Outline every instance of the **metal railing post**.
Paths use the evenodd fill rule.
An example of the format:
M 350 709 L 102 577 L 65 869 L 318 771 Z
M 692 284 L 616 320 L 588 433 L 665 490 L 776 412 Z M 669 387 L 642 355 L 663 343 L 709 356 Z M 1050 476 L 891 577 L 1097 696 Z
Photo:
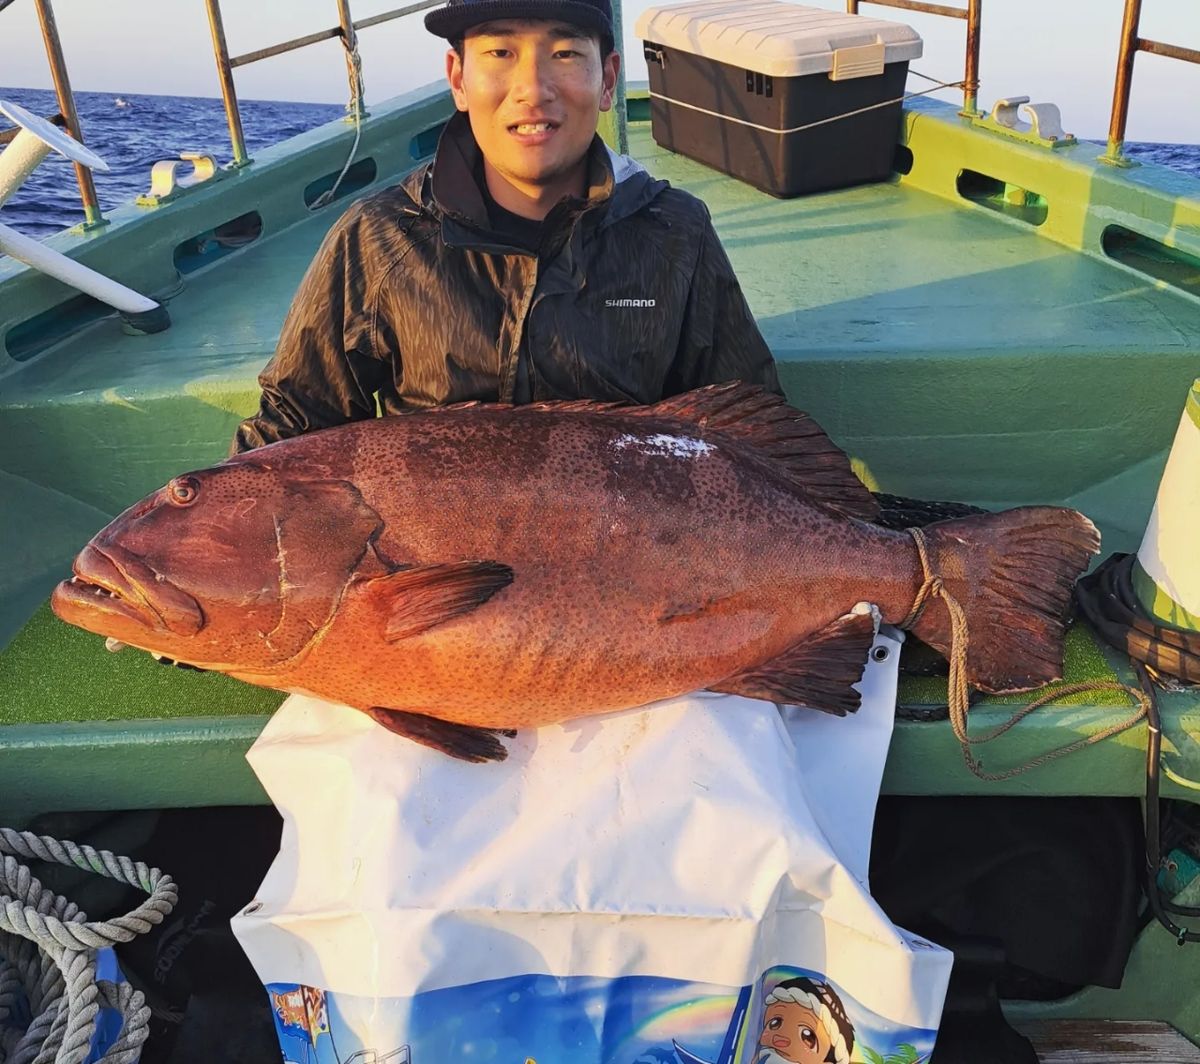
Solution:
M 68 131 L 75 140 L 84 143 L 58 31 L 50 0 L 35 0 L 37 12 L 53 80 L 59 109 L 66 122 Z M 84 228 L 95 228 L 106 224 L 99 207 L 96 191 L 90 170 L 81 163 L 75 162 L 74 166 L 85 216 Z
M 356 64 L 355 57 L 357 46 L 357 35 L 349 5 L 349 0 L 337 0 L 341 35 L 345 50 L 345 59 L 351 94 L 350 108 L 352 115 L 361 116 L 365 115 L 363 84 L 360 67 Z
M 1114 90 L 1113 104 L 1106 152 L 1100 160 L 1118 166 L 1128 165 L 1123 152 L 1135 58 L 1140 43 L 1138 39 L 1142 0 L 1126 0 Z
M 967 18 L 967 37 L 964 82 L 964 105 L 962 114 L 967 117 L 978 117 L 981 113 L 978 108 L 979 72 L 981 40 L 981 21 L 983 0 L 969 0 Z
M 618 74 L 613 103 L 615 118 L 616 151 L 621 154 L 628 154 L 628 140 L 626 76 L 625 66 L 622 61 Z M 623 48 L 623 0 L 617 0 L 612 6 L 614 46 L 619 53 Z
M 960 115 L 970 118 L 980 117 L 982 113 L 978 108 L 979 72 L 981 36 L 981 23 L 983 0 L 967 0 L 967 8 L 959 8 L 923 0 L 868 0 L 882 6 L 962 19 L 967 22 L 967 36 L 965 53 L 964 102 Z M 860 0 L 846 0 L 846 9 L 849 14 L 855 15 L 859 13 Z
M 234 167 L 242 167 L 250 162 L 246 149 L 239 109 L 220 8 L 218 0 L 206 0 L 210 28 L 221 87 L 222 96 L 229 129 Z

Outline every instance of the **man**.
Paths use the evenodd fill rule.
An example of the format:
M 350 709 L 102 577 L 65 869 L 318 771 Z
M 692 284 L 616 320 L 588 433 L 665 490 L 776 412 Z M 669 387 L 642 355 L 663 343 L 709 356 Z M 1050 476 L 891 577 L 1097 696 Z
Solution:
M 260 412 L 241 423 L 233 444 L 234 454 L 299 433 L 382 414 L 476 399 L 513 403 L 580 398 L 647 403 L 707 384 L 742 378 L 779 392 L 775 367 L 701 201 L 650 176 L 629 158 L 610 153 L 595 132 L 599 112 L 610 108 L 621 62 L 612 37 L 610 0 L 455 0 L 425 16 L 428 29 L 452 42 L 445 65 L 456 109 L 442 136 L 434 159 L 402 182 L 353 206 L 328 234 L 293 303 L 274 356 L 261 376 Z

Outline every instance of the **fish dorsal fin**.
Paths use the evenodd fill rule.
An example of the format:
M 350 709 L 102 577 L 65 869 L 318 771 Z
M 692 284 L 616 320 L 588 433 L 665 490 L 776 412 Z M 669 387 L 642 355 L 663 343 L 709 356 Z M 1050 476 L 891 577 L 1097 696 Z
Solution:
M 718 434 L 771 461 L 777 468 L 781 468 L 811 501 L 837 513 L 870 521 L 878 520 L 880 509 L 877 500 L 853 472 L 848 456 L 834 444 L 811 416 L 790 406 L 785 399 L 757 385 L 734 381 L 686 392 L 649 405 L 588 400 L 555 400 L 535 403 L 515 409 L 537 413 L 582 413 L 680 421 L 705 433 Z M 502 405 L 470 402 L 420 412 L 433 413 L 466 409 L 513 409 Z
M 862 695 L 852 686 L 862 679 L 876 631 L 877 623 L 873 608 L 862 602 L 850 613 L 838 618 L 822 629 L 809 635 L 775 659 L 711 685 L 708 690 L 758 699 L 805 706 L 841 716 L 859 709 Z
M 784 468 L 812 501 L 843 514 L 872 522 L 879 516 L 879 507 L 873 495 L 853 472 L 848 456 L 834 444 L 811 416 L 790 406 L 787 400 L 758 386 L 735 381 L 691 391 L 625 413 L 677 419 L 739 442 Z

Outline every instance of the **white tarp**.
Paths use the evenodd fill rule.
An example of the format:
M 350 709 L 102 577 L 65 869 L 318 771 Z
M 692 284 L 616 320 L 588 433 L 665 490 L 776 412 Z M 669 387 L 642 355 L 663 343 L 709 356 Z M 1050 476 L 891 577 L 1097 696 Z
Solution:
M 865 1061 L 896 1054 L 916 1062 L 931 1051 L 951 962 L 950 954 L 891 925 L 865 887 L 871 826 L 893 720 L 898 642 L 882 633 L 875 642 L 888 656 L 868 666 L 862 710 L 845 719 L 731 696 L 700 694 L 517 735 L 506 762 L 482 765 L 459 762 L 395 736 L 358 712 L 295 695 L 277 712 L 248 757 L 285 820 L 281 851 L 253 904 L 234 920 L 234 929 L 271 996 L 286 1060 L 411 1062 L 415 1064 L 486 1061 L 508 1064 L 619 1064 Z

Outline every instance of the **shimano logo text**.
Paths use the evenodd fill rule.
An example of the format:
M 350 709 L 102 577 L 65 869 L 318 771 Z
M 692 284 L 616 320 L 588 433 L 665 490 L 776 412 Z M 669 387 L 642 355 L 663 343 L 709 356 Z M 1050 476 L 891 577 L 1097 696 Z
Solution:
M 656 306 L 656 302 L 654 298 L 646 299 L 636 299 L 626 298 L 624 299 L 606 299 L 605 302 L 606 307 L 613 308 L 652 308 Z

